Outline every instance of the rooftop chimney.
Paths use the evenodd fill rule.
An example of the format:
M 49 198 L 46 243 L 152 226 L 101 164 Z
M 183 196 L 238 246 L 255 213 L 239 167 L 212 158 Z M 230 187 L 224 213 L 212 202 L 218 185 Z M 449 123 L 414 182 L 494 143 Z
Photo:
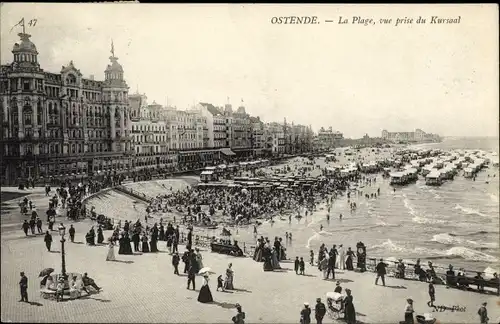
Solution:
M 89 78 L 90 80 L 94 81 L 94 75 L 90 75 Z

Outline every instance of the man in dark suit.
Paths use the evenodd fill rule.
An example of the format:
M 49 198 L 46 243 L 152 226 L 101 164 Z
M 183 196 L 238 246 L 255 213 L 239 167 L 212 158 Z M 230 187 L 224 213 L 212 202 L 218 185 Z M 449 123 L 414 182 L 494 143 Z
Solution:
M 196 269 L 195 265 L 191 264 L 188 271 L 188 276 L 187 289 L 189 289 L 191 282 L 193 286 L 193 290 L 195 290 L 195 277 L 197 272 Z
M 377 275 L 375 283 L 377 286 L 379 278 L 383 279 L 382 280 L 383 286 L 385 286 L 385 279 L 387 263 L 386 265 L 383 261 L 383 259 L 380 259 L 380 262 L 377 264 L 376 269 Z
M 18 301 L 20 302 L 28 302 L 28 295 L 27 291 L 28 287 L 28 278 L 26 277 L 24 272 L 20 272 L 20 274 L 21 278 L 19 283 L 21 296 L 21 300 Z

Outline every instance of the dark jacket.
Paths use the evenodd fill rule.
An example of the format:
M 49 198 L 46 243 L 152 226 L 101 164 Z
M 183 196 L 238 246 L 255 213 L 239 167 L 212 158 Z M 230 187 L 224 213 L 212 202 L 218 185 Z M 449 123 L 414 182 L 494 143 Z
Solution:
M 27 289 L 28 287 L 28 278 L 26 276 L 22 276 L 19 283 L 21 289 Z
M 53 242 L 52 241 L 52 236 L 50 234 L 46 234 L 44 240 L 44 242 L 49 243 Z
M 321 318 L 325 316 L 326 312 L 326 308 L 324 303 L 320 302 L 318 302 L 315 307 L 315 316 L 317 317 L 321 317 Z
M 386 273 L 386 267 L 387 265 L 383 262 L 379 262 L 376 267 L 377 274 L 380 275 L 385 275 Z

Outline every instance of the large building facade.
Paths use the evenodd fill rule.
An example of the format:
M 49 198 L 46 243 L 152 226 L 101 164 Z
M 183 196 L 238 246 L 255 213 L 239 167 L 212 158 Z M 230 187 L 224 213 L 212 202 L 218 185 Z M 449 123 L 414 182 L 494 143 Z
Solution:
M 131 109 L 132 131 L 133 144 L 135 149 L 133 163 L 134 170 L 138 171 L 145 169 L 174 169 L 177 165 L 177 156 L 174 151 L 170 149 L 170 134 L 168 125 L 165 120 L 164 109 L 161 105 L 154 103 L 148 106 L 147 97 L 143 94 L 133 94 L 129 96 Z
M 15 44 L 12 51 L 14 61 L 10 64 L 1 66 L 0 74 L 1 151 L 2 157 L 1 176 L 2 184 L 13 184 L 22 179 L 33 178 L 37 179 L 54 177 L 76 178 L 105 171 L 128 171 L 132 166 L 131 124 L 127 84 L 124 79 L 124 71 L 114 54 L 113 45 L 111 51 L 110 64 L 105 68 L 105 81 L 95 81 L 93 77 L 85 78 L 72 62 L 65 66 L 57 74 L 44 71 L 38 61 L 38 52 L 34 43 L 29 40 L 31 36 L 25 33 L 19 33 L 20 43 Z
M 409 132 L 390 132 L 386 130 L 382 130 L 382 139 L 395 142 L 437 142 L 441 141 L 441 137 L 437 134 L 427 133 L 420 129 L 416 129 L 415 131 Z
M 327 130 L 323 127 L 321 127 L 317 135 L 317 147 L 322 150 L 329 149 L 335 147 L 338 141 L 343 139 L 343 133 L 342 133 L 338 131 L 334 131 L 330 126 Z

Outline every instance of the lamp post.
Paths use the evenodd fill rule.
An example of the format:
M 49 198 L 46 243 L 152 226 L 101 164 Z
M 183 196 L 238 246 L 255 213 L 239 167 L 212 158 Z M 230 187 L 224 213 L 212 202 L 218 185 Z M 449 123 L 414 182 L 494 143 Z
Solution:
M 61 254 L 62 262 L 61 271 L 63 278 L 67 279 L 66 278 L 66 273 L 65 254 L 64 244 L 65 242 L 65 230 L 66 230 L 62 222 L 58 228 L 59 234 L 61 238 L 60 243 L 61 241 Z

